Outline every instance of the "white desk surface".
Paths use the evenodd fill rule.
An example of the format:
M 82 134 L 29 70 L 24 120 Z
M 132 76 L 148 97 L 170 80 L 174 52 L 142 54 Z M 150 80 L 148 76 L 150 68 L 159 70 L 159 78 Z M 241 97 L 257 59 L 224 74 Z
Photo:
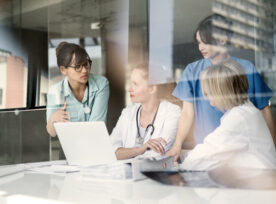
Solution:
M 163 185 L 149 179 L 133 182 L 128 181 L 112 182 L 103 180 L 99 181 L 88 179 L 84 179 L 81 173 L 57 174 L 48 174 L 36 173 L 25 171 L 9 175 L 0 177 L 0 203 L 6 204 L 17 203 L 29 203 L 27 204 L 38 203 L 110 203 L 114 204 L 133 203 L 152 203 L 156 204 L 175 203 L 215 203 L 219 204 L 226 203 L 231 203 L 270 204 L 276 204 L 276 190 L 249 190 L 229 189 L 207 188 L 198 188 L 180 187 Z

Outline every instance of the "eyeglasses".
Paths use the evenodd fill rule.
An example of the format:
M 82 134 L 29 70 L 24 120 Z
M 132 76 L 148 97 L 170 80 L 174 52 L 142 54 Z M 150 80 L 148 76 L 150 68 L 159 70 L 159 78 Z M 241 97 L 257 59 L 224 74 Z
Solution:
M 89 71 L 91 70 L 92 60 L 87 60 L 86 62 L 81 65 L 77 65 L 73 66 L 71 65 L 66 67 L 74 68 L 76 72 L 81 72 L 82 70 L 82 68 L 84 68 Z

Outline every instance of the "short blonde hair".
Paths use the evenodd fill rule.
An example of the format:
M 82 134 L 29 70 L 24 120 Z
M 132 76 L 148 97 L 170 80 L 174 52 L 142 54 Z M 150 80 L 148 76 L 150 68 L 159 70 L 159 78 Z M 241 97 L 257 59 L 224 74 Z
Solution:
M 201 85 L 203 94 L 214 100 L 216 104 L 216 107 L 223 111 L 242 104 L 246 103 L 248 100 L 248 94 L 249 84 L 246 73 L 243 68 L 238 62 L 231 60 L 219 64 L 211 66 L 202 72 L 201 77 Z
M 147 80 L 148 80 L 149 74 L 149 63 L 147 62 L 142 62 L 144 63 L 137 64 L 137 65 L 132 67 L 131 71 L 135 70 L 139 70 L 143 71 L 143 78 Z

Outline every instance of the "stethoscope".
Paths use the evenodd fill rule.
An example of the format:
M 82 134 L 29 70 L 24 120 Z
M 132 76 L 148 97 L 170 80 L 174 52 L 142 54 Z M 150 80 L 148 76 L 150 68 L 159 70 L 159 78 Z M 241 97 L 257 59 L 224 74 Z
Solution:
M 86 115 L 91 113 L 91 108 L 89 106 L 89 84 L 87 81 L 87 99 L 86 104 L 82 107 L 85 114 L 85 118 L 87 117 L 88 116 Z M 67 96 L 65 96 L 64 101 L 66 101 Z M 87 120 L 87 119 L 84 120 L 88 121 Z
M 154 124 L 156 117 L 159 107 L 159 105 L 153 119 L 152 123 L 147 126 L 145 132 L 145 133 L 143 138 L 140 134 L 139 127 L 139 123 L 138 119 L 140 108 L 141 110 L 141 105 L 140 105 L 137 111 L 136 116 L 136 120 L 137 132 L 136 143 L 139 144 L 143 144 L 145 136 L 146 136 L 149 131 L 150 130 L 151 130 L 150 133 L 151 137 L 153 134 L 155 129 Z
M 83 108 L 83 110 L 85 114 L 89 114 L 91 111 L 90 107 L 89 106 L 89 84 L 87 81 L 87 99 L 86 104 Z

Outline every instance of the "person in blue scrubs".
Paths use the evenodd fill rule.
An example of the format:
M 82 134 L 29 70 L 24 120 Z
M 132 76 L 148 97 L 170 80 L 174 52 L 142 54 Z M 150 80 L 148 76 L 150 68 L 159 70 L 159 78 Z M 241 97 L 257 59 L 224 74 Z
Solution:
M 106 121 L 107 109 L 108 109 L 109 89 L 109 81 L 103 76 L 95 75 L 90 73 L 91 69 L 92 63 L 85 49 L 84 49 L 78 45 L 71 43 L 63 42 L 59 44 L 56 50 L 57 62 L 61 72 L 65 77 L 64 79 L 51 87 L 47 96 L 47 132 L 53 137 L 57 136 L 53 124 L 56 122 L 66 122 L 70 121 L 74 122 L 83 121 Z
M 248 78 L 249 84 L 249 90 L 248 92 L 250 100 L 257 108 L 261 110 L 275 142 L 275 127 L 272 112 L 269 106 L 269 99 L 273 96 L 273 92 L 265 83 L 260 76 L 255 67 L 252 63 L 246 60 L 230 56 L 226 48 L 227 40 L 222 40 L 214 39 L 212 33 L 215 28 L 212 23 L 214 18 L 229 24 L 229 20 L 222 16 L 215 14 L 205 18 L 199 25 L 195 33 L 195 40 L 197 41 L 199 50 L 204 58 L 187 65 L 173 93 L 173 95 L 183 101 L 183 106 L 182 113 L 180 118 L 177 137 L 173 146 L 167 153 L 168 156 L 174 156 L 176 162 L 180 154 L 182 145 L 193 125 L 194 125 L 194 137 L 195 145 L 202 143 L 205 137 L 219 126 L 223 112 L 214 107 L 210 106 L 209 102 L 204 98 L 201 90 L 200 77 L 201 72 L 212 65 L 215 65 L 227 60 L 234 60 L 242 65 L 244 68 Z

